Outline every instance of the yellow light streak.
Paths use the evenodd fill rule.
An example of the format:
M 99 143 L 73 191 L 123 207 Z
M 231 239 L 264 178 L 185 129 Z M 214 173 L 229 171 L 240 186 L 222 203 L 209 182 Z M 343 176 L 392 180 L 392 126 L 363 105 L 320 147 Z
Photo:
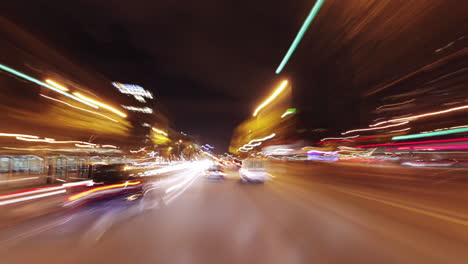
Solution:
M 288 80 L 284 80 L 280 85 L 262 104 L 257 107 L 253 114 L 254 117 L 258 115 L 259 111 L 265 107 L 270 103 L 285 89 L 288 84 Z
M 83 100 L 97 105 L 110 111 L 122 117 L 126 117 L 128 116 L 124 113 L 115 108 L 108 105 L 95 100 L 87 97 L 77 92 L 76 92 L 72 94 Z
M 48 79 L 46 79 L 45 82 L 53 86 L 58 89 L 62 90 L 63 91 L 69 91 L 69 89 L 65 87 L 60 84 L 57 83 L 52 80 Z
M 18 140 L 32 142 L 42 142 L 56 144 L 82 144 L 90 146 L 97 146 L 96 144 L 87 142 L 79 141 L 56 141 L 56 140 L 51 138 L 47 138 L 41 139 L 37 137 L 38 138 L 29 138 L 18 136 L 15 138 Z
M 64 104 L 73 108 L 74 108 L 91 113 L 101 116 L 110 120 L 114 122 L 118 123 L 118 121 L 103 114 L 93 111 L 89 110 L 76 106 L 70 104 L 65 102 L 48 96 L 41 94 L 39 95 L 41 96 L 48 99 Z
M 161 134 L 167 137 L 169 135 L 167 133 L 159 129 L 152 127 L 152 130 L 157 133 L 160 134 Z

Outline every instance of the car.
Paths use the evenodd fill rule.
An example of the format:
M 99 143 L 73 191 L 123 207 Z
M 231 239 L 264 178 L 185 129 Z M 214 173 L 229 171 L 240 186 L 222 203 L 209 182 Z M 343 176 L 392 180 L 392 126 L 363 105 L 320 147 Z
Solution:
M 105 165 L 96 165 L 93 172 L 92 178 L 93 182 L 93 186 L 80 190 L 80 192 L 74 193 L 67 198 L 67 204 L 80 204 L 98 200 L 122 198 L 125 200 L 131 201 L 141 198 L 143 191 L 143 183 L 139 178 L 131 176 L 129 174 L 126 170 L 126 164 L 107 164 Z
M 224 180 L 224 178 L 225 174 L 223 169 L 222 166 L 218 165 L 212 165 L 206 170 L 205 171 L 205 178 L 215 180 Z
M 248 159 L 243 160 L 241 169 L 239 170 L 239 174 L 242 182 L 251 183 L 262 183 L 269 179 L 270 175 L 266 172 L 265 165 L 265 161 L 264 159 L 256 158 L 248 158 Z

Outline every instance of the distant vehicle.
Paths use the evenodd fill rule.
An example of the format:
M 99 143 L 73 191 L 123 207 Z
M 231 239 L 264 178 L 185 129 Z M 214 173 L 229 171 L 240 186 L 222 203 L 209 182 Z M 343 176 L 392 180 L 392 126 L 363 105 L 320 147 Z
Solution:
M 270 178 L 270 175 L 266 172 L 265 165 L 265 161 L 264 159 L 252 158 L 248 158 L 250 159 L 246 159 L 242 162 L 242 166 L 239 172 L 241 179 L 242 182 L 257 183 L 262 183 Z
M 220 180 L 224 180 L 225 173 L 224 172 L 222 166 L 218 165 L 211 165 L 205 172 L 205 176 L 207 179 Z

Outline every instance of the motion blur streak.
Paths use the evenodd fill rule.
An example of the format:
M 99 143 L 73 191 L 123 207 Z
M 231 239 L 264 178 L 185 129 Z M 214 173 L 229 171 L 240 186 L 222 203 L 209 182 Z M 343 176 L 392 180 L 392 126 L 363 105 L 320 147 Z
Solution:
M 75 100 L 92 107 L 98 109 L 99 107 L 93 104 L 89 103 L 61 90 L 54 87 L 38 80 L 22 73 L 17 71 L 2 64 L 0 64 L 0 69 L 4 70 L 17 76 L 42 86 L 52 90 L 68 97 Z
M 101 191 L 106 190 L 123 187 L 136 185 L 141 184 L 141 181 L 137 181 L 133 182 L 127 182 L 120 184 L 116 184 L 99 187 L 98 187 L 85 191 L 79 193 L 71 196 L 66 200 L 70 201 L 74 201 L 81 198 L 93 193 Z
M 342 137 L 329 137 L 321 139 L 320 141 L 331 140 L 343 140 L 355 138 L 359 137 L 361 135 L 354 135 L 356 136 Z
M 428 137 L 446 135 L 459 133 L 463 133 L 468 131 L 468 128 L 460 128 L 458 129 L 453 129 L 441 131 L 424 133 L 416 134 L 409 135 L 399 136 L 392 137 L 392 140 L 402 140 L 418 138 Z
M 388 104 L 377 107 L 377 109 L 379 109 L 392 106 L 396 106 L 405 104 L 415 101 L 415 99 L 413 99 L 403 102 L 391 104 Z
M 34 138 L 18 136 L 16 138 L 17 140 L 35 142 L 42 142 L 56 144 L 82 144 L 87 146 L 88 147 L 95 147 L 98 145 L 93 143 L 80 141 L 56 141 L 55 139 L 51 138 L 46 138 L 42 139 L 38 138 Z
M 102 145 L 102 147 L 107 148 L 112 148 L 116 149 L 119 147 L 112 145 Z
M 420 150 L 441 150 L 460 149 L 468 149 L 468 145 L 466 144 L 464 145 L 442 145 L 438 146 L 432 145 L 419 146 L 401 147 L 397 148 L 397 150 L 415 149 Z
M 341 133 L 343 135 L 355 132 L 361 131 L 365 131 L 378 130 L 392 127 L 399 126 L 409 123 L 409 121 L 405 121 L 397 124 L 389 125 L 381 127 L 376 127 L 361 129 L 357 129 L 348 131 Z
M 101 116 L 110 120 L 118 123 L 118 121 L 103 114 L 93 111 L 89 110 L 76 106 L 70 104 L 65 102 L 48 96 L 41 94 L 39 95 L 41 96 L 50 100 L 51 100 L 64 104 L 73 108 L 88 112 L 94 114 Z
M 260 105 L 257 107 L 253 114 L 254 117 L 258 115 L 259 111 L 269 104 L 271 102 L 287 87 L 288 83 L 287 79 L 286 81 L 285 79 L 276 90 Z
M 270 135 L 263 138 L 251 140 L 248 144 L 252 144 L 256 142 L 260 142 L 265 141 L 272 138 L 276 136 L 276 135 L 277 134 L 274 133 L 270 134 Z
M 20 181 L 33 180 L 40 178 L 38 177 L 26 177 L 28 178 L 24 178 L 9 180 L 4 180 L 0 181 L 0 183 L 16 182 Z
M 374 138 L 378 137 L 376 136 L 371 136 L 367 137 L 357 138 L 352 139 L 351 137 L 351 139 L 335 140 L 329 140 L 316 143 L 318 144 L 322 144 L 332 142 L 347 142 L 363 140 Z
M 3 205 L 20 202 L 37 199 L 40 198 L 55 195 L 59 194 L 64 193 L 67 191 L 65 190 L 58 190 L 60 191 L 49 192 L 47 193 L 30 196 L 14 199 L 3 201 L 0 202 L 0 206 Z
M 165 132 L 159 129 L 152 127 L 152 130 L 157 133 L 160 134 L 165 135 L 163 136 L 167 136 L 169 135 Z
M 164 173 L 173 172 L 180 170 L 192 168 L 195 168 L 204 164 L 206 164 L 206 162 L 202 161 L 198 162 L 186 162 L 157 169 L 144 172 L 143 176 L 151 176 L 160 174 Z
M 95 100 L 85 96 L 77 92 L 74 93 L 74 95 L 88 102 L 95 104 L 112 112 L 124 118 L 128 116 L 124 113 L 120 111 L 115 108 L 108 105 Z
M 54 190 L 63 189 L 63 187 L 61 186 L 58 186 L 54 187 L 49 187 L 39 188 L 35 188 L 28 190 L 21 191 L 13 193 L 0 196 L 0 200 L 3 200 L 21 196 L 24 196 L 36 193 L 46 192 Z
M 69 89 L 49 79 L 46 79 L 46 83 L 47 83 L 61 90 L 67 92 L 65 91 L 69 91 Z
M 289 60 L 292 55 L 299 44 L 310 25 L 311 23 L 318 13 L 322 5 L 324 4 L 325 0 L 317 0 L 303 24 L 287 52 L 285 56 L 278 67 L 275 72 L 277 74 L 281 73 L 281 72 Z
M 0 136 L 5 137 L 15 137 L 30 138 L 40 138 L 37 136 L 28 135 L 22 134 L 16 134 L 4 133 L 0 133 Z
M 88 180 L 84 181 L 67 183 L 57 186 L 48 187 L 34 188 L 20 191 L 8 194 L 2 195 L 0 196 L 0 200 L 3 200 L 21 196 L 25 196 L 37 193 L 54 191 L 57 190 L 61 189 L 65 189 L 82 186 L 91 186 L 95 183 L 91 180 Z M 34 177 L 30 179 L 37 179 L 37 177 Z
M 382 121 L 372 125 L 369 125 L 372 127 L 387 123 L 392 122 L 397 122 L 410 120 L 411 121 L 415 119 L 421 118 L 424 117 L 437 115 L 441 114 L 448 113 L 461 110 L 468 109 L 468 105 L 464 105 L 464 106 L 457 107 L 444 110 L 440 111 L 432 112 L 424 114 L 417 115 L 408 117 L 393 119 L 385 121 Z
M 246 152 L 253 149 L 255 147 L 261 145 L 263 141 L 270 139 L 276 136 L 276 135 L 277 134 L 273 133 L 268 136 L 264 137 L 265 138 L 255 139 L 248 142 L 250 143 L 245 144 L 241 147 L 238 150 L 242 152 Z
M 412 142 L 396 143 L 376 144 L 366 145 L 356 146 L 356 148 L 366 148 L 386 146 L 393 146 L 410 145 L 421 144 L 440 143 L 451 142 L 464 141 L 468 141 L 468 138 L 457 138 L 459 139 L 455 139 L 435 140 L 424 141 Z
M 387 132 L 388 133 L 396 133 L 406 131 L 412 129 L 410 128 L 405 128 L 403 129 L 395 130 Z

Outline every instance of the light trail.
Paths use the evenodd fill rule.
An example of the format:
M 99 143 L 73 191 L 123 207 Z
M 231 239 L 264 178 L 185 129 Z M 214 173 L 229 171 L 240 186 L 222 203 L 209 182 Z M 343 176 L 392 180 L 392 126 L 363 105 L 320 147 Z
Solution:
M 365 137 L 352 139 L 338 140 L 331 140 L 319 142 L 316 144 L 321 144 L 333 142 L 351 142 L 361 140 L 369 139 L 377 137 L 378 136 L 368 136 L 370 137 Z
M 242 147 L 238 148 L 238 150 L 242 152 L 246 152 L 253 149 L 255 147 L 261 145 L 263 141 L 270 139 L 276 136 L 276 135 L 277 134 L 273 133 L 268 136 L 264 137 L 265 138 L 256 139 L 249 141 L 249 143 L 243 145 Z M 260 144 L 254 144 L 258 142 Z
M 312 22 L 317 15 L 325 0 L 317 0 L 300 29 L 291 45 L 288 50 L 286 54 L 278 67 L 275 72 L 277 74 L 281 73 L 281 72 L 287 63 L 299 44 L 306 32 Z
M 355 138 L 359 137 L 361 135 L 354 135 L 356 136 L 342 137 L 330 137 L 321 139 L 320 141 L 331 140 L 343 140 Z
M 356 148 L 364 148 L 383 147 L 399 146 L 404 145 L 426 144 L 435 143 L 457 142 L 460 141 L 468 141 L 468 138 L 457 138 L 459 139 L 455 139 L 435 140 L 424 141 L 410 142 L 396 143 L 376 144 L 366 145 L 356 146 Z
M 295 109 L 297 108 L 289 108 L 291 109 L 287 109 L 281 116 L 281 120 L 282 119 L 287 116 L 290 115 L 295 114 L 297 110 Z
M 167 137 L 169 135 L 167 133 L 159 129 L 152 127 L 152 130 L 157 133 L 160 134 L 161 134 Z
M 415 101 L 415 99 L 413 99 L 403 102 L 391 104 L 383 105 L 376 108 L 377 109 L 379 109 L 391 106 L 403 105 L 404 104 Z
M 259 111 L 265 107 L 272 101 L 287 87 L 288 83 L 287 79 L 286 81 L 285 79 L 276 90 L 260 105 L 257 107 L 253 114 L 254 117 L 258 115 Z
M 66 192 L 66 190 L 58 190 L 60 191 L 49 192 L 47 193 L 30 196 L 14 199 L 3 201 L 0 202 L 0 206 L 3 205 L 14 203 L 31 200 L 49 196 L 60 194 Z
M 66 92 L 67 91 L 69 91 L 69 89 L 57 83 L 52 80 L 48 79 L 46 79 L 45 82 L 57 88 L 58 89 L 59 89 Z
M 394 122 L 409 121 L 407 120 L 412 121 L 416 119 L 424 117 L 437 115 L 447 113 L 461 110 L 468 109 L 468 105 L 463 105 L 465 106 L 456 107 L 444 110 L 422 114 L 417 115 L 408 117 L 398 118 L 385 121 L 382 121 L 372 125 L 370 125 L 370 127 L 374 127 L 379 125 L 391 122 Z
M 72 94 L 88 102 L 92 103 L 110 111 L 124 118 L 128 117 L 127 116 L 126 114 L 113 107 L 95 100 L 85 96 L 77 92 L 76 92 Z
M 397 130 L 386 132 L 389 133 L 394 133 L 406 131 L 412 129 L 410 128 L 406 128 L 398 130 Z
M 89 110 L 76 106 L 70 104 L 65 102 L 48 96 L 41 94 L 39 95 L 41 96 L 50 100 L 51 100 L 64 104 L 73 108 L 88 112 L 94 114 L 101 116 L 110 120 L 118 123 L 118 121 L 103 114 L 93 111 Z
M 93 193 L 101 191 L 106 190 L 112 189 L 119 188 L 141 184 L 141 181 L 136 181 L 134 182 L 127 182 L 119 184 L 108 185 L 94 188 L 89 190 L 87 190 L 71 196 L 66 200 L 70 201 L 74 201 L 81 198 Z
M 409 123 L 409 121 L 405 121 L 397 124 L 389 125 L 381 127 L 374 127 L 370 128 L 358 129 L 347 131 L 340 134 L 344 135 L 350 133 L 362 131 L 367 131 L 378 130 L 392 127 L 399 126 Z
M 0 69 L 4 70 L 5 71 L 32 82 L 44 87 L 52 90 L 63 95 L 87 105 L 94 108 L 98 109 L 99 107 L 95 105 L 85 101 L 75 96 L 56 88 L 48 84 L 38 80 L 34 78 L 15 70 L 2 64 L 0 64 Z
M 409 135 L 399 136 L 392 137 L 392 140 L 402 140 L 418 138 L 428 137 L 446 135 L 460 133 L 468 132 L 468 128 L 460 128 L 456 129 L 452 129 L 441 131 L 432 132 L 416 134 Z
M 5 137 L 15 137 L 30 138 L 36 138 L 36 139 L 40 137 L 36 136 L 21 134 L 16 134 L 4 133 L 0 133 L 0 136 Z

